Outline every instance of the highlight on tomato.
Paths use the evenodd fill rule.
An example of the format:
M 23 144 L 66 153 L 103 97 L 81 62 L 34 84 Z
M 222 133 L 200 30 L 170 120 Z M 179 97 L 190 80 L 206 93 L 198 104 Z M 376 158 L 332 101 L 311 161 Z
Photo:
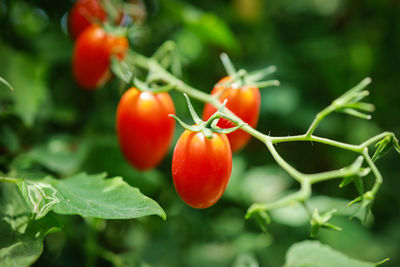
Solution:
M 175 125 L 175 120 L 168 114 L 175 114 L 175 110 L 173 102 L 171 98 L 167 92 L 155 93 L 147 91 L 140 91 L 136 88 L 132 87 L 123 94 L 118 105 L 116 119 L 116 125 L 119 144 L 125 158 L 131 165 L 140 170 L 147 170 L 153 168 L 159 164 L 165 156 L 168 151 L 173 136 Z
M 232 155 L 228 139 L 224 133 L 213 133 L 210 139 L 206 138 L 203 132 L 193 132 L 189 130 L 185 130 L 178 140 L 173 154 L 172 165 L 172 175 L 175 188 L 179 196 L 185 203 L 194 208 L 202 209 L 207 208 L 215 204 L 222 196 L 226 188 L 230 178 L 232 166 Z
M 260 92 L 258 86 L 241 85 L 236 82 L 232 82 L 232 78 L 230 76 L 226 76 L 219 81 L 214 87 L 211 93 L 212 95 L 216 95 L 220 94 L 219 98 L 220 102 L 227 100 L 226 107 L 245 122 L 254 128 L 257 126 L 260 108 Z M 245 146 L 249 141 L 251 136 L 244 131 L 239 129 L 227 135 L 231 146 L 232 152 L 236 152 Z M 203 120 L 207 120 L 210 116 L 216 112 L 216 108 L 212 104 L 207 103 L 204 108 L 203 113 Z M 222 128 L 230 128 L 234 126 L 233 122 L 221 117 L 216 125 Z
M 123 59 L 129 46 L 128 39 L 124 36 L 120 36 L 107 32 L 100 26 L 93 24 L 84 30 L 79 36 L 75 44 L 73 55 L 73 60 L 72 64 L 74 77 L 78 84 L 85 89 L 92 90 L 100 87 L 110 80 L 112 76 L 110 65 L 111 57 L 115 55 L 119 61 Z

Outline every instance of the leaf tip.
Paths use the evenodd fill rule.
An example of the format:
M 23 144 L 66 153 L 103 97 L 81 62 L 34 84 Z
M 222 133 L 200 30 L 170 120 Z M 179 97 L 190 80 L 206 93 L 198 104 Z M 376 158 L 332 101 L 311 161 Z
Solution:
M 161 220 L 166 221 L 167 217 L 167 216 L 164 210 L 161 210 L 163 211 L 159 214 L 158 215 L 163 219 Z

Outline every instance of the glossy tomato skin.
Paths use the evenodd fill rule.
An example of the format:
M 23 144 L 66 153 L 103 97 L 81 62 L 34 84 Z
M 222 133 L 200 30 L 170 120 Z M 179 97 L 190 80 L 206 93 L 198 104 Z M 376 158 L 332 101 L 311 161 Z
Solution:
M 127 38 L 123 36 L 115 36 L 104 31 L 100 26 L 93 24 L 84 30 L 78 38 L 75 44 L 73 55 L 73 74 L 78 84 L 82 87 L 89 90 L 98 88 L 105 84 L 111 77 L 110 63 L 112 55 L 116 55 L 119 59 L 123 59 L 126 52 L 129 46 Z
M 226 106 L 230 110 L 253 128 L 257 126 L 259 116 L 260 104 L 260 93 L 258 88 L 253 86 L 249 86 L 235 87 L 235 83 L 228 87 L 222 83 L 228 82 L 232 79 L 228 76 L 220 80 L 214 87 L 211 93 L 213 95 L 219 93 L 224 90 L 219 99 L 222 103 L 226 99 L 228 100 Z M 248 142 L 250 138 L 250 135 L 244 131 L 239 129 L 227 135 L 231 146 L 232 152 L 236 152 L 245 146 Z M 207 120 L 212 115 L 216 112 L 216 108 L 210 104 L 206 104 L 203 113 L 203 120 Z M 217 125 L 222 128 L 229 128 L 234 126 L 234 124 L 228 120 L 221 118 Z
M 150 92 L 142 92 L 133 87 L 124 93 L 119 102 L 117 110 L 116 125 L 118 138 L 120 147 L 127 161 L 139 170 L 148 170 L 158 165 L 168 151 L 173 136 L 175 125 L 175 120 L 167 115 L 176 113 L 173 102 L 171 98 L 167 92 L 158 93 L 154 94 Z
M 75 39 L 79 36 L 79 34 L 97 20 L 100 22 L 106 21 L 107 15 L 101 4 L 99 0 L 78 0 L 74 5 L 70 11 L 68 17 L 68 30 L 72 38 Z
M 208 139 L 200 132 L 193 132 L 186 130 L 180 137 L 176 145 L 173 156 L 172 165 L 172 173 L 175 189 L 182 200 L 191 207 L 201 209 L 207 208 L 215 204 L 220 198 L 225 190 L 230 178 L 232 166 L 232 155 L 228 139 L 225 134 L 213 133 L 212 139 Z

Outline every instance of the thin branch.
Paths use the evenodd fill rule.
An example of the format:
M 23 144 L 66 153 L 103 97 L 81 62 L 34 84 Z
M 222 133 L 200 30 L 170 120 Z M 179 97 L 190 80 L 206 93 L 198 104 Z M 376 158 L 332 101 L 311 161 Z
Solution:
M 324 118 L 330 114 L 335 111 L 335 107 L 332 105 L 329 106 L 317 114 L 314 119 L 310 126 L 305 135 L 308 137 L 312 135 L 318 126 Z
M 282 158 L 276 150 L 273 144 L 269 141 L 265 142 L 266 145 L 269 150 L 277 163 L 285 170 L 295 179 L 299 182 L 300 182 L 304 181 L 307 175 L 304 174 L 300 172 L 294 168 Z
M 371 191 L 375 196 L 383 181 L 383 178 L 380 172 L 377 168 L 375 164 L 372 160 L 368 152 L 368 150 L 366 147 L 362 153 L 367 163 L 371 169 L 373 174 L 374 174 L 376 180 L 371 190 Z
M 306 134 L 302 134 L 304 135 L 289 136 L 277 137 L 269 137 L 272 143 L 277 144 L 277 143 L 286 142 L 291 142 L 306 141 L 322 143 L 328 145 L 360 153 L 362 152 L 362 148 L 358 146 L 346 143 L 325 138 L 312 135 L 310 136 L 306 136 Z

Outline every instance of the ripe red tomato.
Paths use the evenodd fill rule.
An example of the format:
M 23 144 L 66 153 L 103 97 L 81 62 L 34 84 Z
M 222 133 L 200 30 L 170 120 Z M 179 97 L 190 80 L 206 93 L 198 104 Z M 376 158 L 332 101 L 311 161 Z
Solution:
M 86 89 L 95 89 L 102 86 L 111 78 L 110 61 L 112 55 L 115 55 L 122 60 L 129 46 L 127 38 L 123 36 L 115 36 L 106 32 L 99 25 L 92 25 L 83 31 L 76 41 L 73 56 L 73 73 L 78 84 Z
M 229 109 L 236 115 L 252 127 L 256 127 L 258 121 L 260 106 L 260 93 L 258 88 L 253 86 L 247 86 L 237 87 L 234 82 L 230 87 L 223 84 L 230 81 L 231 77 L 227 76 L 220 80 L 214 87 L 211 93 L 213 95 L 218 93 L 224 90 L 219 98 L 222 103 L 226 99 L 228 100 L 226 106 Z M 239 129 L 227 135 L 231 146 L 232 152 L 238 151 L 239 150 L 246 145 L 250 138 L 250 135 L 244 131 Z M 212 115 L 216 112 L 216 108 L 210 104 L 206 104 L 203 113 L 203 120 L 207 120 Z M 216 125 L 222 128 L 230 128 L 235 126 L 231 121 L 221 118 Z
M 200 132 L 193 132 L 186 130 L 180 137 L 177 143 L 173 154 L 172 167 L 172 175 L 175 188 L 181 199 L 191 207 L 200 209 L 209 207 L 215 204 L 223 194 L 230 178 L 232 166 L 232 155 L 228 139 L 225 134 L 213 133 L 212 138 L 208 139 Z
M 101 5 L 99 0 L 78 0 L 72 8 L 69 13 L 68 18 L 68 30 L 73 39 L 77 38 L 81 32 L 97 20 L 101 22 L 105 21 L 107 17 L 106 13 Z
M 146 170 L 154 167 L 159 164 L 167 152 L 172 139 L 175 125 L 175 120 L 167 115 L 176 113 L 173 102 L 168 93 L 164 92 L 160 93 L 142 92 L 134 87 L 132 87 L 123 94 L 117 108 L 116 127 L 120 146 L 123 153 L 128 162 L 139 170 Z

